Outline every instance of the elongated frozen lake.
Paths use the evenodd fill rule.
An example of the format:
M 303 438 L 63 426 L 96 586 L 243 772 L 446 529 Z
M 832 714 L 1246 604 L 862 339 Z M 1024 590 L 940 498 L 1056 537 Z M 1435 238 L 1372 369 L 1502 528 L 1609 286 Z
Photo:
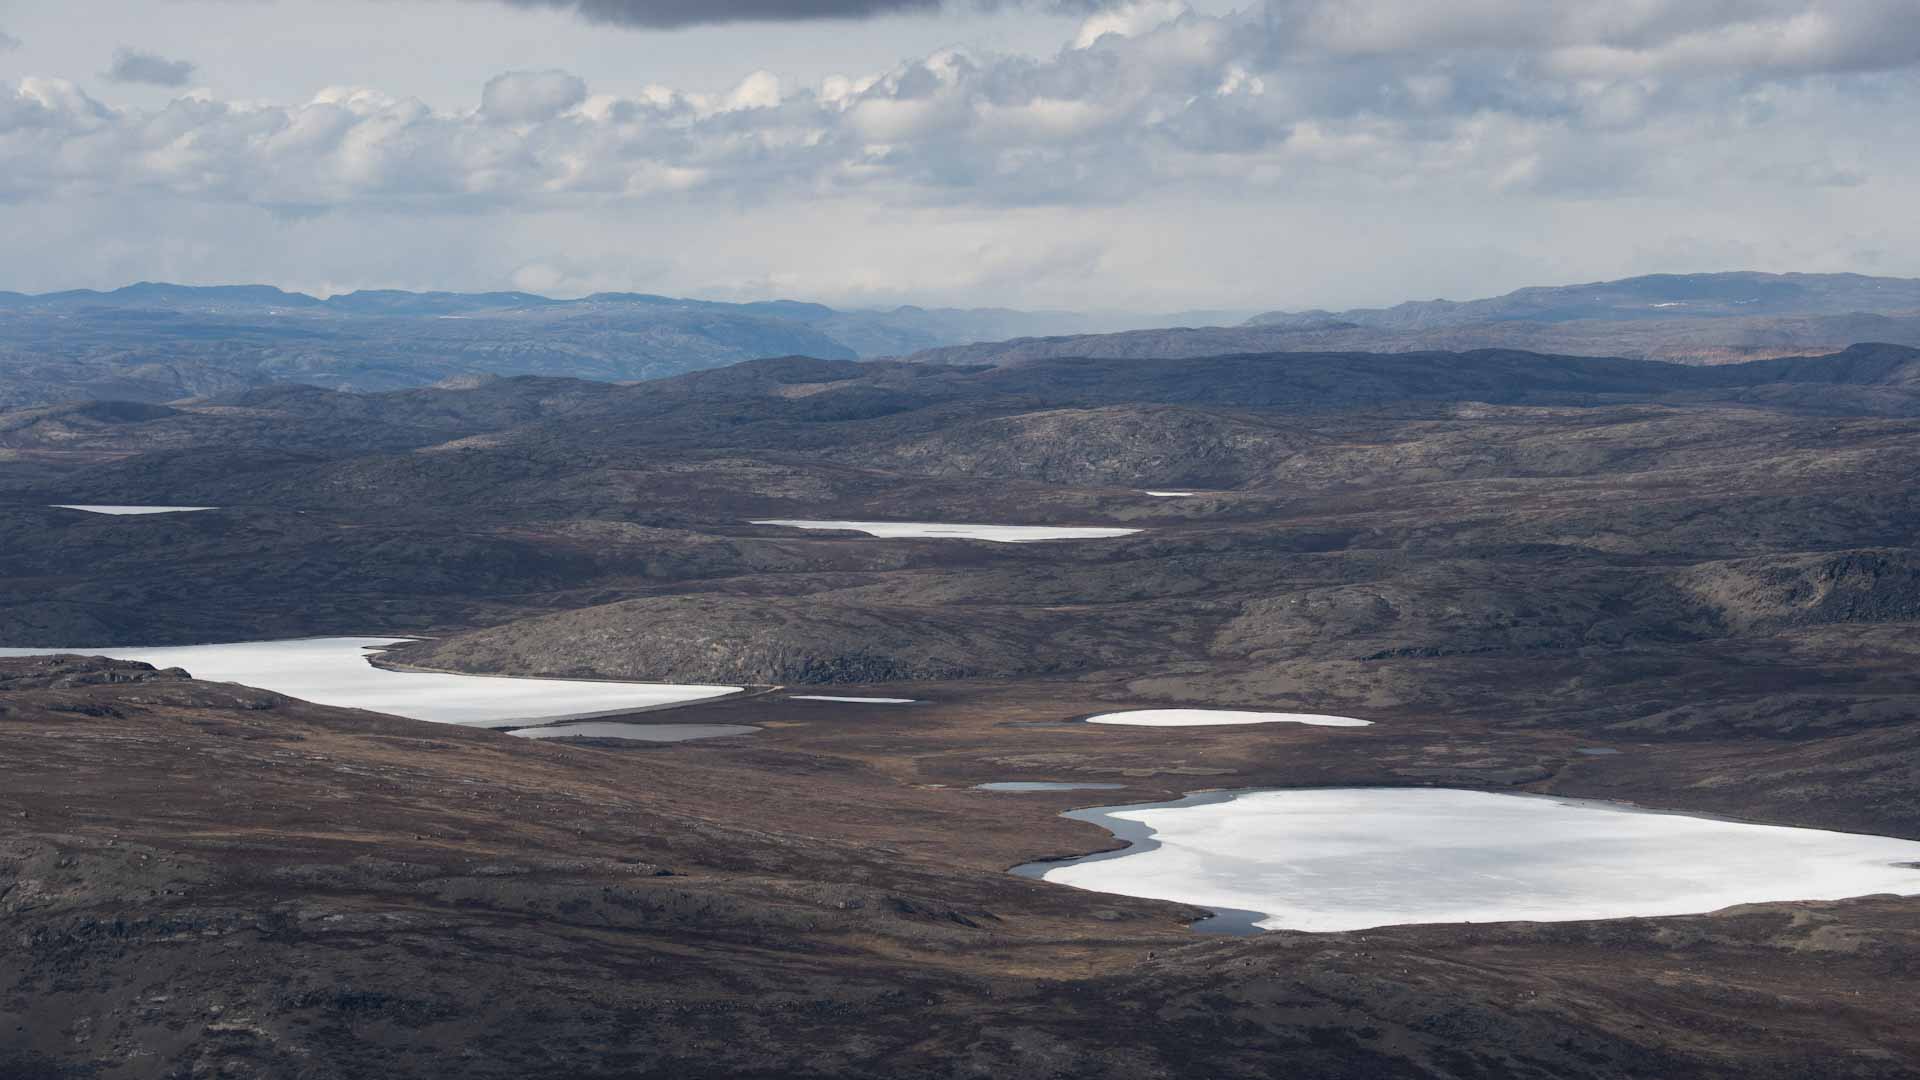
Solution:
M 887 697 L 871 697 L 816 695 L 789 695 L 789 700 L 838 703 L 875 704 L 887 704 L 900 705 L 917 703 L 917 699 L 911 699 Z
M 1096 790 L 1118 790 L 1126 785 L 1113 783 L 1061 782 L 1027 781 L 1008 781 L 1006 782 L 992 782 L 975 785 L 976 790 L 1019 793 L 1034 792 Z
M 115 505 L 74 504 L 54 504 L 53 508 L 66 509 L 106 515 L 145 515 L 196 512 L 217 509 L 213 507 L 181 506 Z
M 1088 527 L 1011 526 L 980 524 L 775 519 L 751 521 L 752 524 L 769 525 L 815 530 L 857 531 L 884 538 L 934 538 L 969 539 L 1008 543 L 1021 543 L 1058 540 L 1111 538 L 1129 535 L 1142 531 L 1133 528 Z
M 539 739 L 588 738 L 610 738 L 646 742 L 679 742 L 734 735 L 752 734 L 762 729 L 753 726 L 704 724 L 641 724 L 598 721 L 513 729 L 509 734 L 520 737 Z
M 367 651 L 409 639 L 340 637 L 173 647 L 47 648 L 0 648 L 0 657 L 72 653 L 146 662 L 159 668 L 180 667 L 203 680 L 240 683 L 321 704 L 364 709 L 426 721 L 474 726 L 497 726 L 516 721 L 544 721 L 623 713 L 639 709 L 699 700 L 739 692 L 737 687 L 539 679 L 389 671 L 370 666 Z
M 1099 715 L 1087 718 L 1086 723 L 1102 725 L 1155 727 L 1190 727 L 1235 726 L 1283 723 L 1336 727 L 1371 727 L 1371 721 L 1341 716 L 1280 712 L 1196 709 L 1176 709 L 1137 710 Z
M 1410 923 L 1574 920 L 1699 913 L 1743 903 L 1843 898 L 1878 893 L 1920 894 L 1920 851 L 1920 842 L 1634 810 L 1594 801 L 1436 789 L 1320 789 L 1206 793 L 1173 802 L 1076 810 L 1064 816 L 1103 825 L 1133 846 L 1067 862 L 1026 864 L 1014 872 L 1088 890 L 1187 903 L 1221 911 L 1223 927 L 1337 931 Z

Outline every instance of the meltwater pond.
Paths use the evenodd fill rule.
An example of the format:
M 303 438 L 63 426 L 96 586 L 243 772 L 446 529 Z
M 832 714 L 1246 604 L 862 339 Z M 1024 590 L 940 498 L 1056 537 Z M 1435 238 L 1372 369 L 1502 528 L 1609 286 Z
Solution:
M 1920 842 L 1636 810 L 1596 801 L 1438 789 L 1363 788 L 1205 793 L 1173 802 L 1076 810 L 1064 816 L 1101 825 L 1132 844 L 1126 849 L 1063 862 L 1025 864 L 1014 872 L 1091 891 L 1181 902 L 1218 910 L 1246 928 L 1340 931 L 1409 923 L 1575 920 L 1700 913 L 1742 903 L 1843 898 L 1878 893 L 1920 894 Z
M 420 720 L 475 726 L 498 726 L 517 721 L 546 721 L 615 714 L 737 693 L 737 687 L 584 681 L 393 671 L 370 666 L 367 653 L 408 639 L 342 637 L 170 647 L 49 648 L 0 648 L 0 657 L 73 653 L 147 662 L 158 668 L 180 667 L 202 680 L 239 683 L 321 704 L 371 710 Z
M 856 531 L 883 538 L 932 538 L 969 539 L 1009 543 L 1021 543 L 1058 540 L 1111 538 L 1134 534 L 1142 530 L 1129 528 L 1089 527 L 1014 526 L 981 524 L 775 519 L 754 521 L 750 523 L 814 530 Z

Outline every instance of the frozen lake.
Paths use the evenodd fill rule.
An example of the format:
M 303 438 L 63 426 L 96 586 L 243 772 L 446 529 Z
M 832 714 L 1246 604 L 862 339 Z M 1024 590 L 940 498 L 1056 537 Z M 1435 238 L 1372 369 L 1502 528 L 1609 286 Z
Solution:
M 882 697 L 833 696 L 825 695 L 789 695 L 789 700 L 802 701 L 872 704 L 910 704 L 917 703 L 917 699 Z
M 1449 790 L 1363 788 L 1205 793 L 1174 802 L 1076 810 L 1064 816 L 1101 825 L 1133 844 L 1127 849 L 1065 862 L 1025 864 L 1014 872 L 1092 891 L 1183 902 L 1220 911 L 1224 927 L 1337 931 L 1410 923 L 1576 920 L 1699 913 L 1744 903 L 1843 898 L 1878 893 L 1920 894 L 1920 855 L 1920 842 L 1634 810 L 1594 801 Z
M 1074 791 L 1081 790 L 1121 790 L 1125 785 L 1112 783 L 1051 782 L 1019 781 L 1017 782 L 994 782 L 975 785 L 977 790 L 1007 792 Z
M 739 692 L 737 687 L 583 681 L 387 671 L 368 664 L 368 651 L 409 639 L 339 637 L 176 647 L 44 648 L 0 648 L 0 657 L 72 653 L 146 662 L 159 668 L 180 667 L 202 680 L 240 683 L 321 704 L 364 709 L 426 721 L 474 726 L 500 726 L 517 721 L 554 720 L 623 713 L 639 709 L 699 700 Z
M 782 526 L 802 529 L 856 531 L 883 538 L 934 538 L 969 539 L 1008 543 L 1020 543 L 1059 540 L 1112 538 L 1134 534 L 1142 530 L 1127 528 L 1085 527 L 1010 526 L 978 524 L 774 519 L 753 521 L 752 524 Z
M 678 742 L 733 735 L 752 734 L 762 729 L 753 726 L 704 724 L 661 724 L 653 725 L 607 722 L 586 722 L 559 726 L 512 729 L 509 734 L 520 737 L 542 739 L 578 737 L 613 738 L 647 742 Z
M 195 512 L 218 509 L 213 507 L 179 506 L 109 505 L 75 504 L 53 504 L 53 508 L 67 509 L 105 515 L 144 515 Z
M 1200 709 L 1156 709 L 1109 713 L 1088 718 L 1085 723 L 1106 725 L 1160 727 L 1198 727 L 1288 723 L 1334 727 L 1371 727 L 1371 721 L 1339 716 L 1277 712 Z

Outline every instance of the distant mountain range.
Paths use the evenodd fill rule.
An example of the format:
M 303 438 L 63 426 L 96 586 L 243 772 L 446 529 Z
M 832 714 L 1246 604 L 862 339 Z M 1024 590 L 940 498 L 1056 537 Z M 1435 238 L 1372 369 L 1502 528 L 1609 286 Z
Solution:
M 799 355 L 838 360 L 904 355 L 923 362 L 1005 364 L 1048 358 L 1180 358 L 1276 351 L 1391 352 L 1509 348 L 1545 353 L 1710 363 L 1834 352 L 1861 341 L 1920 345 L 1920 280 L 1850 275 L 1728 273 L 1654 276 L 1582 285 L 1532 288 L 1481 301 L 1417 301 L 1388 308 L 1264 313 L 1209 311 L 1135 315 L 981 309 L 844 310 L 794 300 L 730 303 L 621 292 L 560 300 L 523 292 L 453 293 L 374 290 L 321 298 L 262 285 L 196 286 L 145 282 L 106 292 L 81 290 L 35 295 L 0 292 L 0 408 L 82 400 L 164 401 L 225 395 L 283 382 L 370 393 L 494 375 L 538 374 L 615 381 L 652 379 L 765 357 Z
M 913 359 L 941 363 L 1015 363 L 1050 358 L 1174 358 L 1275 351 L 1410 351 L 1509 348 L 1556 354 L 1623 357 L 1700 364 L 1831 353 L 1860 342 L 1920 345 L 1920 280 L 1848 274 L 1737 274 L 1657 275 L 1580 285 L 1528 288 L 1494 298 L 1461 302 L 1435 300 L 1344 311 L 1267 312 L 1234 327 L 1182 327 L 1103 334 L 1042 336 L 922 351 Z
M 36 295 L 0 291 L 0 407 L 85 399 L 160 401 L 228 393 L 288 381 L 359 392 L 397 389 L 480 375 L 549 374 L 613 381 L 649 379 L 769 356 L 796 355 L 843 359 L 902 354 L 939 346 L 1025 336 L 1088 333 L 1198 320 L 1225 321 L 1245 318 L 1244 311 L 1137 316 L 917 307 L 850 311 L 788 300 L 730 304 L 633 293 L 605 293 L 564 301 L 522 292 L 480 293 L 361 291 L 323 299 L 263 285 L 195 286 L 145 282 L 110 291 L 79 290 Z
M 1789 315 L 1841 315 L 1857 313 L 1920 312 L 1920 279 L 1873 277 L 1851 274 L 1773 274 L 1735 272 L 1687 275 L 1664 274 L 1576 285 L 1525 288 L 1499 297 L 1462 302 L 1443 300 L 1413 301 L 1382 309 L 1356 309 L 1345 311 L 1268 312 L 1249 319 L 1246 325 L 1309 328 L 1344 326 L 1395 330 L 1424 329 L 1487 322 L 1559 323 L 1586 320 L 1654 321 L 1681 318 L 1747 318 Z

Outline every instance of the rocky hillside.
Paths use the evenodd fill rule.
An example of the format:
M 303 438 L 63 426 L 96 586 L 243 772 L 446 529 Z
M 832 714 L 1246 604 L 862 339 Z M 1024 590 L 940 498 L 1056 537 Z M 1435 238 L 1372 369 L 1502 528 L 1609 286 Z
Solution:
M 1272 472 L 1281 461 L 1312 450 L 1328 441 L 1307 431 L 1252 419 L 1184 408 L 1111 406 L 1106 408 L 1046 410 L 949 426 L 935 433 L 886 445 L 845 451 L 840 458 L 922 475 L 994 477 L 1070 485 L 1122 485 L 1239 487 Z

